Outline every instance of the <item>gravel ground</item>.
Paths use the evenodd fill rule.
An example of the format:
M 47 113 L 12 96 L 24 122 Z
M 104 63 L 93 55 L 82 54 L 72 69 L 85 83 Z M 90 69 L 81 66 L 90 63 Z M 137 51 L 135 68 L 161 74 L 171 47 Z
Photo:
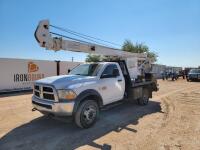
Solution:
M 89 129 L 80 129 L 75 126 L 74 123 L 67 120 L 56 120 L 51 118 L 45 117 L 36 111 L 32 113 L 31 98 L 31 94 L 27 93 L 21 94 L 15 94 L 5 95 L 0 97 L 0 150 L 8 150 L 13 149 L 18 150 L 53 150 L 57 149 L 61 150 L 80 149 L 88 150 L 89 149 L 99 149 L 108 150 L 112 149 L 117 150 L 128 149 L 133 150 L 137 149 L 146 150 L 172 150 L 180 149 L 187 150 L 200 150 L 200 82 L 187 82 L 184 80 L 179 79 L 178 81 L 159 81 L 160 89 L 158 92 L 154 93 L 153 97 L 147 106 L 139 106 L 135 104 L 125 103 L 117 106 L 111 109 L 102 111 L 99 119 L 96 125 Z

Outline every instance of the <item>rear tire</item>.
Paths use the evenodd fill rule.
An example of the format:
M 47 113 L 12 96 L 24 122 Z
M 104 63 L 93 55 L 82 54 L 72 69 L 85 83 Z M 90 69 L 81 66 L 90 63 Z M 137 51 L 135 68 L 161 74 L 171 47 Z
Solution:
M 82 102 L 78 108 L 77 112 L 75 114 L 75 121 L 76 125 L 80 127 L 81 128 L 88 128 L 95 124 L 96 121 L 99 115 L 99 107 L 96 101 L 92 100 L 87 100 L 83 102 Z
M 149 93 L 148 89 L 143 89 L 142 97 L 138 99 L 138 104 L 141 105 L 147 105 L 149 101 Z

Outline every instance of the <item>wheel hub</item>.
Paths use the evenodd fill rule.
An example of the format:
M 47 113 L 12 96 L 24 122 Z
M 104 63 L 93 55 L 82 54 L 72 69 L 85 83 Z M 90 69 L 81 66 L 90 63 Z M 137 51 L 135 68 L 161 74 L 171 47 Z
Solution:
M 85 121 L 88 123 L 92 122 L 94 119 L 96 115 L 96 112 L 95 107 L 94 109 L 91 105 L 90 107 L 87 107 L 84 112 L 83 114 L 84 116 Z

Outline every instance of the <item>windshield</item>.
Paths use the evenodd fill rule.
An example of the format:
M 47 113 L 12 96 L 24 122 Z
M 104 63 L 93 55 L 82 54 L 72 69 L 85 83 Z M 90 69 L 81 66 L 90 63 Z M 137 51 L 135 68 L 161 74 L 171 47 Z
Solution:
M 75 75 L 90 76 L 97 76 L 98 73 L 101 67 L 101 65 L 99 64 L 82 64 L 78 66 L 73 69 L 69 74 L 71 75 Z
M 190 73 L 200 73 L 200 69 L 192 69 L 191 68 Z

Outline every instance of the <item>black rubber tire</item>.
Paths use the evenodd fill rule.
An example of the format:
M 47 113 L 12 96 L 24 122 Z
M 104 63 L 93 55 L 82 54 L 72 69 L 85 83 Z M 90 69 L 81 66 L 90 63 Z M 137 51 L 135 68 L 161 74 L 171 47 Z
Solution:
M 76 118 L 74 119 L 77 126 L 81 128 L 88 128 L 95 124 L 95 123 L 99 116 L 99 107 L 96 101 L 92 100 L 84 100 L 86 101 L 82 102 L 78 108 L 77 112 L 76 112 L 74 117 Z M 90 119 L 86 117 L 89 117 L 85 115 L 86 111 L 89 111 L 90 110 L 90 112 L 92 116 L 91 120 L 86 120 L 88 119 Z M 91 108 L 89 109 L 87 108 Z M 88 115 L 90 115 L 89 113 Z
M 149 93 L 148 89 L 143 89 L 143 93 L 141 98 L 138 99 L 138 104 L 141 105 L 147 105 L 149 101 Z

